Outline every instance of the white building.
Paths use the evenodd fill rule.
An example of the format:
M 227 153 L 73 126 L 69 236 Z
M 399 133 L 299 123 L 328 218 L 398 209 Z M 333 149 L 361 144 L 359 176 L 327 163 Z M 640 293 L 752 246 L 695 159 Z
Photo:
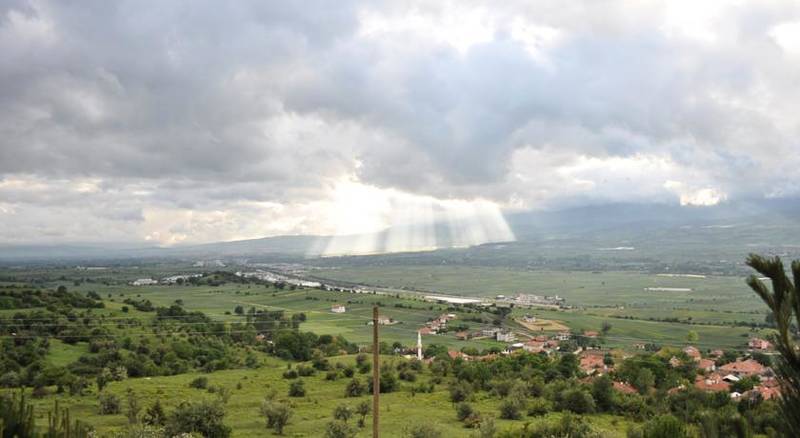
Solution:
M 496 340 L 502 342 L 512 342 L 516 340 L 516 337 L 514 333 L 509 331 L 509 332 L 498 331 L 496 334 Z
M 331 312 L 336 313 L 344 313 L 346 312 L 346 308 L 344 305 L 340 304 L 334 304 L 331 308 Z
M 131 285 L 136 286 L 141 286 L 154 285 L 158 284 L 158 281 L 150 278 L 144 278 L 142 279 L 138 279 L 132 282 L 131 281 Z

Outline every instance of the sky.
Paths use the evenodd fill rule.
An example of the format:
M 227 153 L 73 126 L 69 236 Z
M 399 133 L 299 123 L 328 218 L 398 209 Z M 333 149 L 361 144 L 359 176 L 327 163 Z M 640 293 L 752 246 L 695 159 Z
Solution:
M 512 212 L 614 202 L 652 202 L 705 206 L 747 198 L 779 198 L 800 196 L 800 86 L 800 3 L 792 1 L 515 1 L 237 2 L 148 0 L 90 1 L 0 0 L 0 243 L 145 242 L 164 246 L 292 234 L 354 234 L 448 216 L 462 222 Z

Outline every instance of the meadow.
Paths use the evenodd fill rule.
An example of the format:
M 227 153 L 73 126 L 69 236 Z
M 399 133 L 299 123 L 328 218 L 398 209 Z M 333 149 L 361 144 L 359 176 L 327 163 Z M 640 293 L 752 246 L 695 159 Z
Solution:
M 214 399 L 216 395 L 205 390 L 189 388 L 189 382 L 200 376 L 208 377 L 209 386 L 229 388 L 231 395 L 225 406 L 226 414 L 225 423 L 233 429 L 233 437 L 272 436 L 273 432 L 265 427 L 265 421 L 259 410 L 266 394 L 274 390 L 278 398 L 289 400 L 294 413 L 283 435 L 291 437 L 321 437 L 336 405 L 344 404 L 353 407 L 362 401 L 371 399 L 367 395 L 350 398 L 344 397 L 344 387 L 350 379 L 344 378 L 334 381 L 326 380 L 323 372 L 303 379 L 307 393 L 303 398 L 286 397 L 290 381 L 280 377 L 288 363 L 279 359 L 262 355 L 263 366 L 258 369 L 220 371 L 209 374 L 191 373 L 174 376 L 132 379 L 110 383 L 104 391 L 116 394 L 125 402 L 128 388 L 132 389 L 146 408 L 158 398 L 168 413 L 183 400 Z M 422 419 L 429 424 L 433 424 L 447 437 L 471 436 L 472 432 L 456 419 L 454 405 L 450 402 L 446 385 L 437 385 L 433 393 L 411 393 L 411 383 L 402 383 L 399 391 L 381 395 L 381 437 L 399 437 L 410 426 Z M 92 387 L 85 396 L 53 395 L 34 401 L 39 424 L 46 424 L 47 419 L 45 413 L 57 399 L 60 406 L 69 408 L 72 416 L 90 424 L 102 435 L 122 430 L 129 423 L 124 414 L 99 415 L 96 388 Z M 482 413 L 495 416 L 498 430 L 523 427 L 526 422 L 533 423 L 555 421 L 563 414 L 554 412 L 541 417 L 525 417 L 520 421 L 497 419 L 500 399 L 481 392 L 471 404 Z M 630 419 L 606 414 L 598 414 L 587 417 L 593 426 L 606 433 L 608 437 L 624 437 Z M 352 356 L 330 358 L 332 363 L 352 364 L 354 360 Z M 358 432 L 359 437 L 371 436 L 371 416 L 367 418 L 368 427 Z M 418 382 L 427 382 L 430 373 L 421 373 Z M 400 359 L 382 357 L 387 364 Z

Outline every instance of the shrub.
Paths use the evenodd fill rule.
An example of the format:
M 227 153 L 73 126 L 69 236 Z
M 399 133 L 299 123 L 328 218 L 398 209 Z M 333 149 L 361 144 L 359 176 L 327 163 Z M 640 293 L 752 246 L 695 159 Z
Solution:
M 160 402 L 161 401 L 157 399 L 154 404 L 147 408 L 144 415 L 142 419 L 145 425 L 158 426 L 163 426 L 166 421 L 166 415 Z
M 304 386 L 303 380 L 296 380 L 298 381 L 293 381 L 290 385 L 288 393 L 289 397 L 301 397 L 305 396 L 306 392 Z
M 574 389 L 564 393 L 563 400 L 564 408 L 572 412 L 579 414 L 585 414 L 594 412 L 595 408 L 595 404 L 594 400 L 590 394 L 584 390 L 580 389 Z
M 99 413 L 102 415 L 108 415 L 119 414 L 121 410 L 121 403 L 119 398 L 113 394 L 105 393 L 98 396 L 99 406 Z
M 465 401 L 470 396 L 472 392 L 472 388 L 468 384 L 464 382 L 460 382 L 450 386 L 449 390 L 450 398 L 453 403 L 457 403 Z
M 474 413 L 472 406 L 469 403 L 463 402 L 457 405 L 456 412 L 456 416 L 459 421 L 463 421 Z
M 341 404 L 342 405 L 337 405 L 334 409 L 333 414 L 333 418 L 337 420 L 342 420 L 340 421 L 346 422 L 352 417 L 353 413 L 352 409 L 349 406 Z
M 546 414 L 552 410 L 552 404 L 548 400 L 543 398 L 538 397 L 532 399 L 528 402 L 527 411 L 528 416 L 541 416 Z
M 298 375 L 297 371 L 293 369 L 287 369 L 287 370 L 283 372 L 283 378 L 288 379 L 295 379 L 299 376 Z
M 663 415 L 656 417 L 646 423 L 643 428 L 643 438 L 683 438 L 688 436 L 685 425 L 675 417 L 671 415 Z
M 404 437 L 409 438 L 441 438 L 443 435 L 438 429 L 431 425 L 427 424 L 419 424 L 408 428 L 405 432 Z
M 514 400 L 507 399 L 502 402 L 499 409 L 501 418 L 511 420 L 517 420 L 521 418 L 520 410 L 520 405 L 518 401 Z
M 225 413 L 222 404 L 218 402 L 201 401 L 195 403 L 183 402 L 168 416 L 165 429 L 167 436 L 173 436 L 183 434 L 191 434 L 196 433 L 209 438 L 227 438 L 231 433 L 231 429 L 223 423 Z
M 208 385 L 208 378 L 203 376 L 194 379 L 189 383 L 189 387 L 197 389 L 207 389 Z
M 345 386 L 345 397 L 357 397 L 362 396 L 366 389 L 366 387 L 358 378 L 354 378 Z
M 333 420 L 326 425 L 325 434 L 324 436 L 327 438 L 350 438 L 356 436 L 357 430 L 352 427 L 345 422 L 340 420 Z
M 316 371 L 314 368 L 305 366 L 300 364 L 297 368 L 297 374 L 302 377 L 306 377 L 314 375 Z
M 275 401 L 268 397 L 262 402 L 261 411 L 266 420 L 266 428 L 272 428 L 279 435 L 283 433 L 283 430 L 288 423 L 292 413 L 291 409 L 287 404 Z

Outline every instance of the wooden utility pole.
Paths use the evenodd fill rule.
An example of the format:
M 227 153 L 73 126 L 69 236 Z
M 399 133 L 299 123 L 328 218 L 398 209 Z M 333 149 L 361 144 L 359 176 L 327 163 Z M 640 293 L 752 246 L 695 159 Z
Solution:
M 379 438 L 379 413 L 380 375 L 380 361 L 379 352 L 378 329 L 379 310 L 378 306 L 374 306 L 373 309 L 373 438 Z

